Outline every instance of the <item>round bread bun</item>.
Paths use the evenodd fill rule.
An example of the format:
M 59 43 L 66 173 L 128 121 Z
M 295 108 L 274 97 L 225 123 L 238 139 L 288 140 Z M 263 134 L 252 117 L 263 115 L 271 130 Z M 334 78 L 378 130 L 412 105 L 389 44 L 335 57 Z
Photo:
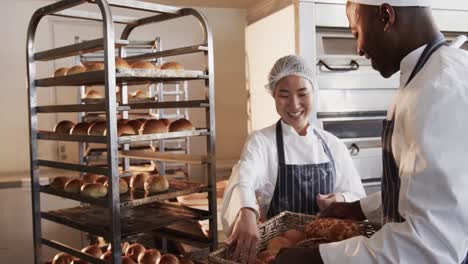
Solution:
M 127 119 L 118 119 L 117 122 L 118 126 L 120 124 L 126 124 L 131 120 Z
M 130 69 L 131 67 L 126 60 L 120 57 L 116 57 L 115 64 L 116 69 Z
M 144 123 L 138 120 L 131 120 L 127 122 L 127 125 L 131 126 L 135 132 L 135 134 L 139 134 L 140 128 L 141 128 L 143 124 Z
M 104 175 L 102 175 L 98 177 L 95 181 L 95 183 L 99 183 L 104 185 L 107 181 L 108 179 L 108 177 Z
M 100 259 L 104 260 L 109 263 L 113 262 L 112 261 L 112 253 L 111 251 L 107 251 L 101 255 L 100 258 Z
M 169 183 L 165 176 L 158 175 L 152 175 L 145 180 L 144 187 L 145 191 L 146 191 L 151 194 L 152 193 L 156 193 L 163 192 L 169 189 Z
M 138 264 L 152 264 L 159 263 L 159 262 L 161 258 L 161 254 L 158 250 L 154 249 L 148 249 L 141 253 L 140 253 L 137 259 L 138 260 Z
M 147 61 L 138 61 L 136 62 L 135 62 L 130 66 L 134 69 L 140 69 L 151 70 L 155 70 L 159 67 L 157 67 L 153 64 Z
M 62 252 L 55 255 L 52 261 L 52 264 L 71 264 L 74 258 L 70 255 Z
M 122 264 L 137 264 L 135 261 L 130 258 L 126 256 L 122 256 Z
M 69 68 L 65 67 L 64 67 L 57 69 L 54 73 L 54 77 L 65 76 L 67 75 Z
M 87 72 L 94 71 L 104 70 L 105 66 L 104 63 L 100 62 L 90 62 L 85 64 L 86 70 Z
M 118 124 L 117 128 L 117 132 L 118 136 L 123 136 L 134 135 L 138 134 L 134 131 L 133 127 L 127 124 Z
M 161 258 L 159 264 L 178 264 L 179 262 L 178 258 L 175 255 L 171 254 L 164 254 Z
M 182 118 L 172 122 L 169 127 L 169 131 L 171 132 L 184 131 L 191 130 L 195 130 L 195 129 L 189 120 Z
M 187 258 L 184 258 L 178 261 L 180 262 L 178 263 L 183 264 L 194 264 L 193 261 Z
M 141 122 L 142 123 L 143 123 L 148 120 L 145 118 L 137 118 L 139 119 L 135 119 Z
M 81 187 L 84 183 L 85 182 L 81 179 L 71 179 L 65 184 L 64 189 L 64 191 L 69 193 L 73 193 L 77 194 L 80 193 Z
M 306 235 L 305 232 L 300 231 L 296 229 L 290 229 L 286 231 L 285 231 L 282 236 L 289 240 L 291 243 L 292 244 L 294 245 L 303 240 L 306 239 Z
M 93 198 L 101 198 L 106 196 L 107 194 L 107 188 L 105 188 L 103 184 L 99 183 L 85 183 L 81 188 L 81 195 Z
M 65 186 L 65 185 L 69 180 L 70 178 L 63 176 L 57 176 L 59 177 L 55 177 L 50 184 L 50 187 L 57 190 L 63 190 Z
M 103 253 L 101 249 L 98 245 L 91 245 L 82 249 L 81 252 L 91 255 L 97 258 L 99 258 Z
M 106 121 L 98 121 L 89 126 L 88 131 L 88 135 L 97 136 L 105 136 L 106 134 L 107 129 L 107 125 Z
M 183 65 L 177 62 L 168 62 L 164 63 L 161 67 L 161 70 L 184 70 L 184 69 Z
M 96 181 L 96 180 L 101 176 L 97 174 L 87 173 L 88 174 L 84 174 L 82 178 L 85 183 L 95 183 Z
M 258 252 L 257 259 L 264 263 L 273 263 L 275 259 L 276 255 L 275 252 L 269 250 L 265 250 L 259 253 Z
M 150 177 L 151 176 L 147 173 L 138 173 L 140 174 L 133 175 L 130 180 L 130 188 L 134 190 L 144 190 L 145 184 L 146 179 Z
M 267 245 L 267 250 L 269 250 L 276 256 L 279 251 L 283 248 L 292 246 L 292 243 L 287 239 L 281 236 L 277 236 L 270 240 Z
M 88 135 L 88 130 L 91 125 L 90 123 L 86 122 L 79 122 L 81 123 L 77 123 L 70 131 L 70 134 L 73 135 Z
M 136 262 L 138 261 L 138 256 L 146 250 L 144 246 L 142 244 L 138 243 L 133 243 L 135 244 L 131 244 L 127 249 L 125 253 L 125 256 L 129 257 L 131 259 Z
M 121 179 L 122 179 L 126 182 L 129 187 L 130 185 L 130 183 L 132 176 L 122 176 Z
M 119 194 L 123 194 L 128 192 L 129 188 L 129 187 L 126 181 L 121 178 L 119 178 Z M 109 181 L 106 181 L 104 184 L 104 185 L 107 189 L 109 186 Z
M 154 119 L 149 119 L 144 122 L 140 129 L 141 133 L 139 134 L 149 134 L 162 133 L 166 133 L 168 132 L 168 128 L 166 126 L 163 121 Z
M 87 91 L 85 95 L 85 99 L 103 99 L 104 97 L 100 92 L 93 89 L 91 89 Z
M 122 254 L 125 254 L 126 251 L 130 245 L 129 243 L 125 241 L 126 242 L 122 242 L 121 245 L 121 250 Z M 112 244 L 109 244 L 107 248 L 107 251 L 110 252 L 112 251 Z
M 75 259 L 70 263 L 73 264 L 87 264 L 89 263 L 85 261 L 80 259 Z
M 86 72 L 86 70 L 87 70 L 85 66 L 81 65 L 76 65 L 78 66 L 74 66 L 68 70 L 67 75 L 79 74 L 80 73 Z
M 63 120 L 56 124 L 55 129 L 54 127 L 54 132 L 57 133 L 69 134 L 71 130 L 75 125 L 74 123 L 68 120 Z
M 166 126 L 166 128 L 167 126 L 169 130 L 169 127 L 171 123 L 172 122 L 168 119 L 166 118 L 162 118 L 158 120 L 162 121 Z

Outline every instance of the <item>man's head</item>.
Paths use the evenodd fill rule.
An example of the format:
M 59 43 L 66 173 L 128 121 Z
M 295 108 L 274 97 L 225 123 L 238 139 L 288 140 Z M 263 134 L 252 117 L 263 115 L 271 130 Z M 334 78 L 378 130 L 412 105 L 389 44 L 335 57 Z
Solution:
M 364 56 L 370 59 L 372 63 L 372 67 L 380 73 L 383 77 L 388 78 L 399 70 L 401 60 L 409 53 L 415 49 L 429 42 L 435 35 L 438 31 L 433 22 L 429 7 L 403 6 L 395 6 L 385 3 L 378 5 L 356 3 L 357 1 L 348 1 L 346 11 L 351 31 L 357 40 L 357 46 L 359 55 Z M 368 1 L 370 3 L 378 1 Z

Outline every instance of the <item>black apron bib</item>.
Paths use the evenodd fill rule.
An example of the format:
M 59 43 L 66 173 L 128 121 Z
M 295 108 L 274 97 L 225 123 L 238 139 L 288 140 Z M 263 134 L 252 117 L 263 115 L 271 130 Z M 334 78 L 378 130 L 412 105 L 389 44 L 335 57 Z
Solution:
M 320 134 L 314 128 L 314 133 L 318 138 L 322 145 L 324 150 L 330 161 L 328 162 L 317 164 L 293 165 L 285 164 L 285 159 L 281 120 L 276 124 L 276 136 L 278 155 L 278 173 L 274 192 L 267 215 L 267 220 L 284 211 L 290 211 L 298 213 L 311 214 L 315 214 L 320 211 L 316 203 L 315 198 L 317 194 L 328 194 L 333 192 L 335 188 L 335 183 L 336 173 L 334 161 L 330 151 Z

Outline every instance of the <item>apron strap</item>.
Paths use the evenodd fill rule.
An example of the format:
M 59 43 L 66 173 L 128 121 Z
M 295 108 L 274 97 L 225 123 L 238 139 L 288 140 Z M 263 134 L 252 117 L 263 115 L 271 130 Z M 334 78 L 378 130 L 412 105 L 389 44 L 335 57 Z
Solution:
M 336 168 L 334 159 L 330 150 L 328 146 L 325 142 L 324 140 L 317 130 L 314 128 L 313 130 L 315 135 L 317 136 L 322 145 L 326 155 L 327 155 L 330 161 L 330 163 L 332 167 L 333 175 L 336 176 Z
M 282 131 L 281 119 L 277 122 L 276 127 L 276 138 L 277 146 L 278 158 L 279 164 L 285 164 L 285 160 L 284 147 Z

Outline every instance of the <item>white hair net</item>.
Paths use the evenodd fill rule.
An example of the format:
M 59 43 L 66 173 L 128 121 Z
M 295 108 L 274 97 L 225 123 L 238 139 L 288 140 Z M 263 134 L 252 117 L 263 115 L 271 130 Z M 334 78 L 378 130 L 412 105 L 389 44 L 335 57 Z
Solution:
M 277 60 L 270 72 L 268 78 L 268 83 L 265 87 L 267 91 L 274 95 L 274 90 L 278 82 L 285 77 L 290 76 L 298 76 L 303 78 L 307 80 L 311 83 L 312 87 L 312 111 L 310 115 L 309 120 L 312 124 L 320 125 L 317 120 L 318 98 L 318 84 L 315 79 L 316 79 L 311 69 L 308 65 L 306 61 L 301 57 L 296 55 L 287 55 Z

